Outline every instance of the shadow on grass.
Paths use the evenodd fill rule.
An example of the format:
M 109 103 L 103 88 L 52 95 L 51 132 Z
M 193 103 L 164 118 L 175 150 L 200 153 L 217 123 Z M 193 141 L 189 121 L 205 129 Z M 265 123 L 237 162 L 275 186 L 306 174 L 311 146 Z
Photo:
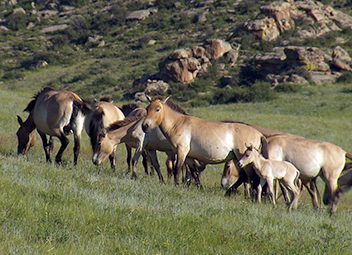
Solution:
M 347 94 L 351 94 L 352 92 L 352 88 L 345 88 L 341 90 L 341 92 Z

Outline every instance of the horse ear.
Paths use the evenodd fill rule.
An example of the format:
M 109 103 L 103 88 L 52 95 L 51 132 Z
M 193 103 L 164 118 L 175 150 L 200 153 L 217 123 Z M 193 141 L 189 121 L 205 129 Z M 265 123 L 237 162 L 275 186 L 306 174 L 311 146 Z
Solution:
M 148 95 L 145 95 L 147 100 L 149 100 L 147 101 L 151 103 L 152 102 L 152 98 Z
M 171 96 L 172 95 L 169 96 L 165 99 L 164 99 L 163 103 L 165 104 Z
M 17 120 L 20 126 L 24 125 L 23 124 L 23 120 L 22 119 L 18 114 L 17 116 Z

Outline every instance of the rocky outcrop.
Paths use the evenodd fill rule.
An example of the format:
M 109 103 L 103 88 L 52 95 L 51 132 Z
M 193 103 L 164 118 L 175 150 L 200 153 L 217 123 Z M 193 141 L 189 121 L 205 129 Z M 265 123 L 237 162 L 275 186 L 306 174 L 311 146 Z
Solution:
M 43 33 L 55 33 L 64 31 L 70 27 L 66 24 L 62 24 L 60 25 L 56 25 L 44 28 L 40 31 Z
M 127 15 L 126 20 L 131 21 L 141 21 L 147 18 L 152 14 L 157 13 L 158 9 L 156 8 L 148 8 L 150 9 L 143 10 L 139 10 L 131 12 Z
M 265 80 L 274 85 L 282 83 L 307 84 L 308 80 L 315 84 L 334 83 L 343 74 L 339 71 L 352 71 L 351 65 L 351 59 L 347 52 L 340 47 L 336 47 L 333 51 L 331 55 L 327 54 L 319 48 L 313 47 L 288 46 L 283 48 L 282 47 L 276 48 L 271 52 L 258 55 L 249 60 L 245 68 L 248 75 L 251 75 L 257 79 Z M 304 72 L 304 78 L 302 75 Z
M 247 21 L 244 25 L 245 30 L 249 31 L 255 38 L 260 39 L 266 41 L 273 41 L 277 39 L 280 35 L 279 29 L 278 28 L 273 18 L 263 18 L 265 19 L 260 19 Z
M 352 69 L 351 66 L 352 60 L 348 53 L 344 49 L 339 46 L 338 46 L 333 50 L 332 55 L 332 59 L 331 63 L 333 67 L 339 69 L 337 70 L 346 71 L 350 71 L 351 73 Z
M 322 36 L 332 31 L 341 31 L 341 29 L 352 29 L 352 17 L 340 11 L 336 10 L 330 6 L 324 5 L 320 2 L 311 0 L 297 1 L 290 1 L 285 2 L 277 1 L 261 7 L 260 11 L 264 18 L 247 21 L 243 24 L 243 28 L 256 38 L 266 41 L 274 41 L 285 31 L 293 29 L 297 27 L 297 35 L 299 39 L 304 39 Z
M 211 60 L 217 60 L 223 57 L 225 57 L 228 62 L 231 66 L 235 66 L 238 56 L 239 48 L 233 49 L 229 43 L 219 39 L 211 39 L 206 41 L 201 45 L 196 46 L 192 48 L 180 49 L 174 51 L 164 60 L 160 64 L 160 70 L 159 75 L 163 80 L 168 81 L 180 82 L 184 84 L 192 83 L 197 76 L 203 73 L 207 72 L 208 67 L 211 65 Z
M 1 25 L 0 28 L 0 33 L 3 32 L 7 32 L 10 30 L 5 26 Z

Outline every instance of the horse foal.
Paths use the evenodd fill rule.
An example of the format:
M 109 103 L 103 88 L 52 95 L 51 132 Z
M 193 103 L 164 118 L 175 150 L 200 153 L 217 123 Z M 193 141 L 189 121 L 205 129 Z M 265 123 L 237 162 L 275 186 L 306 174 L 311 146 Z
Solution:
M 289 212 L 294 206 L 296 209 L 298 202 L 298 198 L 299 192 L 298 183 L 299 171 L 290 163 L 286 161 L 279 161 L 266 159 L 256 150 L 251 146 L 247 148 L 247 149 L 243 156 L 239 161 L 240 167 L 244 167 L 249 164 L 253 162 L 253 167 L 256 172 L 261 178 L 259 187 L 258 188 L 258 202 L 262 201 L 261 200 L 261 191 L 266 181 L 269 189 L 269 194 L 273 204 L 276 205 L 274 193 L 274 180 L 278 179 L 282 185 L 292 192 L 293 198 L 289 206 Z

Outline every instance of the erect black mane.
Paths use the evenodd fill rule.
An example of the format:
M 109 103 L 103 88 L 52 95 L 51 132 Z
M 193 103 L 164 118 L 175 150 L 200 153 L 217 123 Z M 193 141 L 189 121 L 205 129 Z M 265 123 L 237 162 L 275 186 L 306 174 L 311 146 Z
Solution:
M 24 110 L 24 111 L 29 112 L 31 112 L 34 108 L 36 101 L 40 94 L 41 95 L 42 93 L 46 93 L 46 92 L 55 90 L 54 88 L 50 87 L 45 87 L 39 91 L 33 96 L 31 101 L 28 104 Z
M 173 110 L 179 113 L 186 115 L 188 115 L 185 110 L 171 100 L 169 99 L 166 101 L 166 105 L 170 107 Z M 152 102 L 158 100 L 162 101 L 165 100 L 161 97 L 157 97 L 153 99 Z
M 138 105 L 134 103 L 129 103 L 131 104 L 125 104 L 121 107 L 119 107 L 121 111 L 122 111 L 125 116 L 128 116 L 131 112 L 137 108 L 139 108 L 139 106 Z
M 89 124 L 89 136 L 92 146 L 95 147 L 98 142 L 100 134 L 101 134 L 104 129 L 103 120 L 103 111 L 98 109 L 93 112 L 90 123 Z

